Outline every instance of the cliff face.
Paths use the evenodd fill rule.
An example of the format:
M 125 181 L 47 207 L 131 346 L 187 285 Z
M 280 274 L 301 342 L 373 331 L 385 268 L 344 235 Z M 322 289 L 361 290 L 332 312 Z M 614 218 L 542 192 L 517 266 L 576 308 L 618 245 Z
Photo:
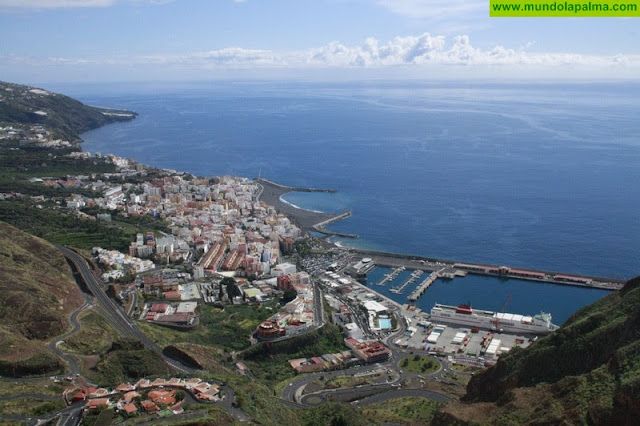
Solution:
M 556 332 L 536 342 L 527 349 L 515 350 L 500 359 L 496 365 L 473 377 L 467 388 L 467 393 L 462 402 L 449 405 L 436 417 L 436 424 L 450 423 L 455 420 L 464 424 L 485 423 L 508 423 L 512 422 L 534 424 L 588 423 L 593 424 L 636 424 L 640 416 L 640 277 L 629 281 L 621 291 L 610 295 L 576 313 Z

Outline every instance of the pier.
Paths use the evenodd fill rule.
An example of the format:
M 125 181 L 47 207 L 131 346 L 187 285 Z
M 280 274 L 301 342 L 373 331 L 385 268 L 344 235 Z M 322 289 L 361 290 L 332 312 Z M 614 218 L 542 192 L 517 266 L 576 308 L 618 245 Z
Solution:
M 458 261 L 454 260 L 433 258 L 356 249 L 348 249 L 352 253 L 368 257 L 377 265 L 392 268 L 404 267 L 408 269 L 432 272 L 444 269 L 440 274 L 440 278 L 452 278 L 472 274 L 524 280 L 601 289 L 613 291 L 621 289 L 626 281 L 622 279 L 572 274 L 550 271 L 516 268 Z
M 394 293 L 399 294 L 403 293 L 406 288 L 410 285 L 414 283 L 420 276 L 424 274 L 424 271 L 420 270 L 415 270 L 411 275 L 409 279 L 401 285 L 397 287 L 392 288 L 390 291 Z
M 280 213 L 284 214 L 298 226 L 305 231 L 315 231 L 327 236 L 333 236 L 349 238 L 357 238 L 357 234 L 352 234 L 336 232 L 325 229 L 328 225 L 351 216 L 351 212 L 347 211 L 338 215 L 302 209 L 287 203 L 283 201 L 282 196 L 289 192 L 313 192 L 336 193 L 335 189 L 308 188 L 294 187 L 276 183 L 263 178 L 258 178 L 254 181 L 259 185 L 259 190 L 256 196 L 256 200 L 267 204 L 274 207 Z
M 611 278 L 568 273 L 475 263 L 456 260 L 356 249 L 346 249 L 351 253 L 372 259 L 372 264 L 392 268 L 400 268 L 432 272 L 444 269 L 440 277 L 450 279 L 468 274 L 474 274 L 504 278 L 509 278 L 601 289 L 613 291 L 622 289 L 627 279 Z M 263 178 L 257 178 L 256 181 L 261 188 L 255 199 L 275 207 L 277 211 L 286 215 L 301 228 L 306 231 L 315 231 L 325 235 L 352 238 L 357 238 L 357 235 L 330 231 L 325 229 L 327 225 L 351 216 L 351 212 L 347 211 L 337 216 L 325 213 L 304 210 L 283 202 L 280 198 L 283 194 L 293 191 L 335 193 L 334 189 L 304 188 L 288 186 L 276 183 Z M 378 285 L 383 285 L 392 280 L 384 278 Z M 326 242 L 327 248 L 336 248 L 332 244 Z
M 312 226 L 312 229 L 317 232 L 330 236 L 336 236 L 348 238 L 356 238 L 359 237 L 355 234 L 351 234 L 332 231 L 325 229 L 325 227 L 333 223 L 351 216 L 351 211 L 347 211 L 339 215 L 328 219 L 316 224 Z
M 383 286 L 387 284 L 388 282 L 392 281 L 402 272 L 406 269 L 404 266 L 402 266 L 395 269 L 388 274 L 385 274 L 383 279 L 378 283 L 376 284 L 379 286 Z
M 407 299 L 411 302 L 417 301 L 422 294 L 431 286 L 436 279 L 440 278 L 440 274 L 441 274 L 448 268 L 443 268 L 434 272 L 414 290 L 411 294 Z
M 275 182 L 262 178 L 256 178 L 255 181 L 264 184 L 277 187 L 282 189 L 288 192 L 316 192 L 331 193 L 335 193 L 338 191 L 334 189 L 311 188 L 299 187 L 293 187 L 285 185 L 279 184 Z

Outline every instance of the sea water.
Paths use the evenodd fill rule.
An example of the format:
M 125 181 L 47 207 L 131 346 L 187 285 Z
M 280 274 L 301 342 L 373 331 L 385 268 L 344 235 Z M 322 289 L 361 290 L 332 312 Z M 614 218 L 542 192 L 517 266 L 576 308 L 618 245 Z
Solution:
M 330 226 L 332 230 L 359 234 L 358 240 L 336 240 L 342 245 L 474 262 L 624 278 L 637 275 L 640 255 L 640 221 L 637 216 L 640 205 L 640 85 L 636 83 L 402 83 L 225 83 L 219 82 L 155 87 L 87 86 L 64 89 L 89 104 L 134 110 L 140 114 L 135 121 L 107 126 L 84 134 L 85 150 L 132 157 L 150 165 L 188 171 L 200 175 L 224 175 L 261 176 L 284 184 L 337 189 L 337 194 L 289 193 L 284 199 L 300 207 L 330 212 L 352 210 L 353 216 Z M 534 294 L 520 296 L 544 299 L 549 290 L 542 284 L 529 283 Z M 592 290 L 561 287 L 560 301 Z M 494 296 L 486 286 L 487 297 L 494 305 L 477 307 L 491 309 L 504 294 Z

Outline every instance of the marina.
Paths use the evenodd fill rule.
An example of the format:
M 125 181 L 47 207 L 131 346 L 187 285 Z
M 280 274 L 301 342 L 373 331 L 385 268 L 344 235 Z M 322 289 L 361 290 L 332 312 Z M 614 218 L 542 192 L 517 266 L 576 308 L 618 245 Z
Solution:
M 445 268 L 434 272 L 414 290 L 408 298 L 409 302 L 414 302 L 434 283 L 436 279 L 438 279 L 443 272 Z
M 396 279 L 400 273 L 402 273 L 406 268 L 402 266 L 397 268 L 396 268 L 390 272 L 391 273 L 385 275 L 384 277 L 381 281 L 376 284 L 379 286 L 383 286 L 392 281 Z
M 497 277 L 474 274 L 449 280 L 439 277 L 423 288 L 422 293 L 415 301 L 407 301 L 408 295 L 393 293 L 392 289 L 403 282 L 402 276 L 387 282 L 386 286 L 377 286 L 378 282 L 394 269 L 377 265 L 367 276 L 365 285 L 372 291 L 392 300 L 399 305 L 408 305 L 413 309 L 429 313 L 436 303 L 456 306 L 462 303 L 469 303 L 475 307 L 504 313 L 503 303 L 511 295 L 508 311 L 535 314 L 542 312 L 551 312 L 555 324 L 561 325 L 573 313 L 584 306 L 594 302 L 609 294 L 611 290 L 557 284 L 518 279 Z M 409 288 L 412 294 L 421 287 L 424 281 L 434 277 L 430 276 L 419 280 L 415 289 Z
M 411 274 L 410 278 L 405 282 L 401 285 L 393 288 L 390 291 L 394 293 L 399 294 L 403 293 L 406 288 L 410 285 L 414 283 L 420 276 L 424 274 L 424 271 L 420 270 L 416 270 L 411 273 Z
M 507 279 L 516 279 L 547 283 L 614 290 L 621 289 L 626 280 L 615 278 L 570 274 L 559 272 L 491 265 L 436 258 L 354 249 L 348 249 L 353 254 L 366 256 L 378 266 L 397 268 L 403 267 L 409 270 L 419 270 L 433 272 L 441 269 L 441 278 L 451 278 L 470 274 L 492 276 Z

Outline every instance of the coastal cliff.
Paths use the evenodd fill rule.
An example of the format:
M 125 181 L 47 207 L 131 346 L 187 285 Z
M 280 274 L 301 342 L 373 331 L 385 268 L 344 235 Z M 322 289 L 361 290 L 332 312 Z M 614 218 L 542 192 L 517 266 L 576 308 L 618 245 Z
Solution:
M 640 277 L 628 281 L 623 289 L 577 312 L 556 332 L 536 342 L 526 349 L 514 350 L 500 359 L 496 365 L 473 377 L 461 402 L 450 403 L 438 413 L 434 421 L 435 425 L 469 424 L 636 424 L 640 416 Z
M 14 125 L 25 126 L 39 125 L 52 132 L 53 136 L 73 143 L 81 141 L 79 134 L 111 123 L 133 120 L 137 116 L 135 112 L 94 107 L 86 105 L 72 98 L 37 88 L 0 81 L 0 126 Z

